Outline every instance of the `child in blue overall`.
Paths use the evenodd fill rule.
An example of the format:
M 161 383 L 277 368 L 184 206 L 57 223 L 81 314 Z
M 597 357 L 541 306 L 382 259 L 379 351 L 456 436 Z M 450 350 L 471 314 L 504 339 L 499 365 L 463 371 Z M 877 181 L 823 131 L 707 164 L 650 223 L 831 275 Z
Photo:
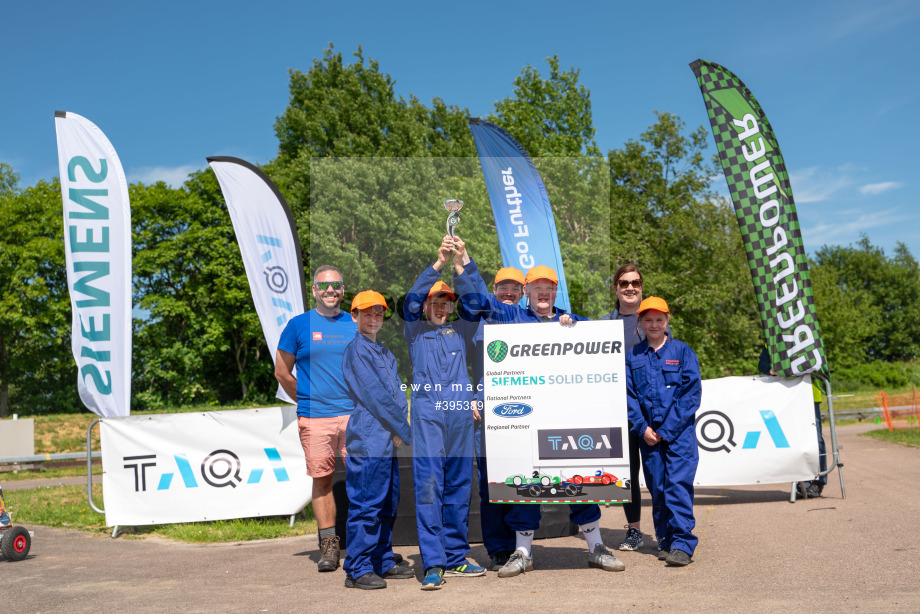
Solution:
M 659 560 L 665 560 L 668 566 L 684 566 L 690 564 L 699 539 L 692 532 L 695 525 L 693 510 L 694 480 L 699 458 L 694 418 L 701 401 L 701 381 L 698 358 L 690 347 L 668 335 L 669 311 L 667 303 L 660 297 L 648 297 L 639 306 L 639 321 L 646 338 L 634 347 L 626 356 L 628 416 L 632 431 L 638 436 L 645 478 L 651 496 L 654 527 L 658 538 Z
M 411 433 L 408 421 L 408 406 L 393 354 L 375 339 L 387 307 L 383 295 L 369 290 L 359 293 L 353 300 L 351 313 L 359 331 L 346 349 L 343 360 L 343 372 L 349 395 L 356 403 L 346 430 L 346 490 L 350 501 L 346 528 L 347 552 L 343 566 L 346 573 L 345 587 L 349 588 L 370 589 L 386 588 L 386 579 L 414 578 L 414 572 L 408 567 L 395 565 L 391 539 L 399 498 L 399 470 L 394 446 L 411 443 Z
M 411 422 L 413 439 L 413 469 L 417 528 L 420 552 L 425 573 L 421 590 L 438 590 L 443 585 L 445 576 L 472 577 L 485 575 L 485 568 L 469 563 L 468 520 L 472 481 L 474 417 L 478 415 L 474 403 L 474 392 L 467 369 L 466 346 L 476 332 L 479 323 L 461 320 L 447 321 L 453 310 L 456 296 L 440 278 L 444 267 L 452 259 L 452 239 L 448 236 L 439 248 L 436 262 L 423 271 L 407 295 L 404 303 L 405 333 L 412 362 Z

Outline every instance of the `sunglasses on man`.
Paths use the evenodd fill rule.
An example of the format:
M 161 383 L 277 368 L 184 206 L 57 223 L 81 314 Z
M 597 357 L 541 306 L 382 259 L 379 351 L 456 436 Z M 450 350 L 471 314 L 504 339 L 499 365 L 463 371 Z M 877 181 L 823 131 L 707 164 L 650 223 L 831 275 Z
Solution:
M 617 282 L 619 289 L 626 289 L 631 285 L 635 288 L 642 288 L 642 279 L 632 280 L 622 280 L 622 279 Z
M 340 290 L 343 286 L 343 282 L 339 281 L 324 281 L 314 283 L 314 288 L 323 292 L 331 288 L 334 290 Z

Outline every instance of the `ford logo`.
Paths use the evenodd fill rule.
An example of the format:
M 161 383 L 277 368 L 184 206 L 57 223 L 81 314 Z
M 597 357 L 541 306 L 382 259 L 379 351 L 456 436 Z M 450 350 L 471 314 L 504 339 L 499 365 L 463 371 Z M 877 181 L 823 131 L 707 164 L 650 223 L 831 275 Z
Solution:
M 533 412 L 533 408 L 529 405 L 522 403 L 506 403 L 494 407 L 492 411 L 497 416 L 509 418 L 517 418 L 529 415 Z

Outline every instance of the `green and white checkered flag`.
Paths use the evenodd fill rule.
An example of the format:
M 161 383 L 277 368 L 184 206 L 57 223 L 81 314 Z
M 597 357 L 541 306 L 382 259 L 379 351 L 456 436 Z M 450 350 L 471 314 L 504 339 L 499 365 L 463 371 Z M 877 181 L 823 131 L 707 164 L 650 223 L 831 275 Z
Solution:
M 785 164 L 771 126 L 757 101 L 743 82 L 727 69 L 715 63 L 699 60 L 690 65 L 696 75 L 705 102 L 720 158 L 738 220 L 751 272 L 773 370 L 784 377 L 794 377 L 817 372 L 827 379 L 828 368 L 816 315 L 809 273 L 794 201 Z

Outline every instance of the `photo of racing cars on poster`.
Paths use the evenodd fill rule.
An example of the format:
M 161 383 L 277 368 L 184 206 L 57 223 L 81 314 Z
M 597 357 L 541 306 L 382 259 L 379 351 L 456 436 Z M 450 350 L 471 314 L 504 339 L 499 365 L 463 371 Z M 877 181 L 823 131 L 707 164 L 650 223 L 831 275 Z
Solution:
M 583 475 L 577 474 L 567 478 L 559 476 L 550 476 L 535 469 L 529 477 L 523 474 L 512 475 L 505 479 L 504 485 L 514 489 L 515 497 L 504 495 L 502 500 L 531 499 L 585 498 L 592 500 L 629 501 L 630 479 L 623 480 L 612 474 L 601 470 L 596 470 L 593 475 Z M 500 498 L 490 491 L 490 500 Z M 627 491 L 625 495 L 620 489 Z

